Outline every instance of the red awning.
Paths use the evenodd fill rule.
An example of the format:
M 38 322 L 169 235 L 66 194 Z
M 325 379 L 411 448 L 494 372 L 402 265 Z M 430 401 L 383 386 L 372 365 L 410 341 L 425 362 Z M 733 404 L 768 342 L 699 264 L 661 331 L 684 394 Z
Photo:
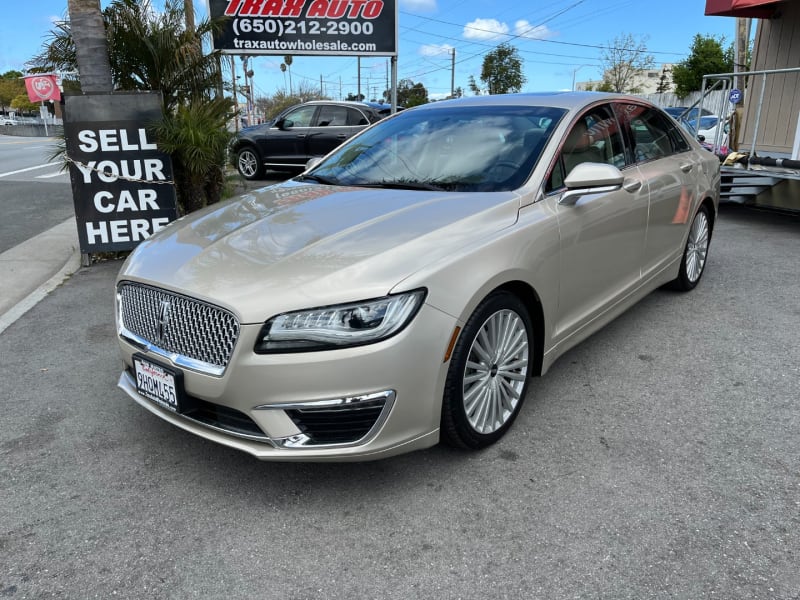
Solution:
M 705 16 L 726 16 L 756 18 L 771 18 L 782 0 L 706 0 Z

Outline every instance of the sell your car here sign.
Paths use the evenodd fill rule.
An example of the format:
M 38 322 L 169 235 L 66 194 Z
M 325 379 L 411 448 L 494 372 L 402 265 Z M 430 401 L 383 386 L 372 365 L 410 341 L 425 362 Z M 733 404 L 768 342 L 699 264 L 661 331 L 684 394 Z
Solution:
M 397 56 L 397 0 L 208 0 L 209 15 L 214 18 L 225 17 L 223 27 L 214 37 L 214 48 L 228 54 L 299 55 Z
M 66 143 L 81 253 L 129 250 L 176 218 L 176 197 L 169 156 L 158 149 L 147 127 L 160 118 L 161 104 L 159 93 L 138 93 L 79 96 L 66 96 L 64 123 Z

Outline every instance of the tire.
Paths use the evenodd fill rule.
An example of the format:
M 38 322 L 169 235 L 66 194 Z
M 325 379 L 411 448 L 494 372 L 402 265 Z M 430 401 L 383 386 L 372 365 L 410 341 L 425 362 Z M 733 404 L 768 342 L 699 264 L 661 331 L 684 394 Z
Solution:
M 499 440 L 511 426 L 522 406 L 530 377 L 533 361 L 533 329 L 528 311 L 518 297 L 506 291 L 496 291 L 483 300 L 468 320 L 457 342 L 451 360 L 444 391 L 441 422 L 441 434 L 443 441 L 455 447 L 473 449 L 483 448 Z
M 248 145 L 238 150 L 236 157 L 236 166 L 238 171 L 245 179 L 250 180 L 262 179 L 265 171 L 264 166 L 256 150 Z
M 700 206 L 692 222 L 676 280 L 669 283 L 668 287 L 680 291 L 689 291 L 695 288 L 699 282 L 704 272 L 711 236 L 711 225 L 707 206 Z

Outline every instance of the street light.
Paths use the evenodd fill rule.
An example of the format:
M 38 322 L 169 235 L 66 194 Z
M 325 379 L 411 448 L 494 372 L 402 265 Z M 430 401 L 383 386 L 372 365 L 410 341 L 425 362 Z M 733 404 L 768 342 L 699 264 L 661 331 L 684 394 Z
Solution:
M 576 76 L 577 72 L 582 68 L 594 65 L 584 64 L 583 64 L 574 69 L 573 68 L 572 85 L 571 90 L 575 92 Z

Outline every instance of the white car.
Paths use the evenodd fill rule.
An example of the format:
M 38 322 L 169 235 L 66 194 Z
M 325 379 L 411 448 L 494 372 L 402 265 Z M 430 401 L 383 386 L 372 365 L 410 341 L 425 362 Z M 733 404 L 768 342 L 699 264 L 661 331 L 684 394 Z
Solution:
M 3 116 L 5 117 L 0 117 L 0 125 L 9 126 L 14 126 L 18 124 L 18 121 L 13 118 Z
M 705 144 L 714 145 L 718 147 L 727 147 L 728 143 L 728 126 L 727 122 L 723 122 L 718 115 L 706 115 L 699 118 L 699 123 L 696 119 L 689 122 L 696 131 L 698 136 L 703 136 Z M 723 125 L 720 127 L 721 121 Z M 719 139 L 716 138 L 719 134 Z

